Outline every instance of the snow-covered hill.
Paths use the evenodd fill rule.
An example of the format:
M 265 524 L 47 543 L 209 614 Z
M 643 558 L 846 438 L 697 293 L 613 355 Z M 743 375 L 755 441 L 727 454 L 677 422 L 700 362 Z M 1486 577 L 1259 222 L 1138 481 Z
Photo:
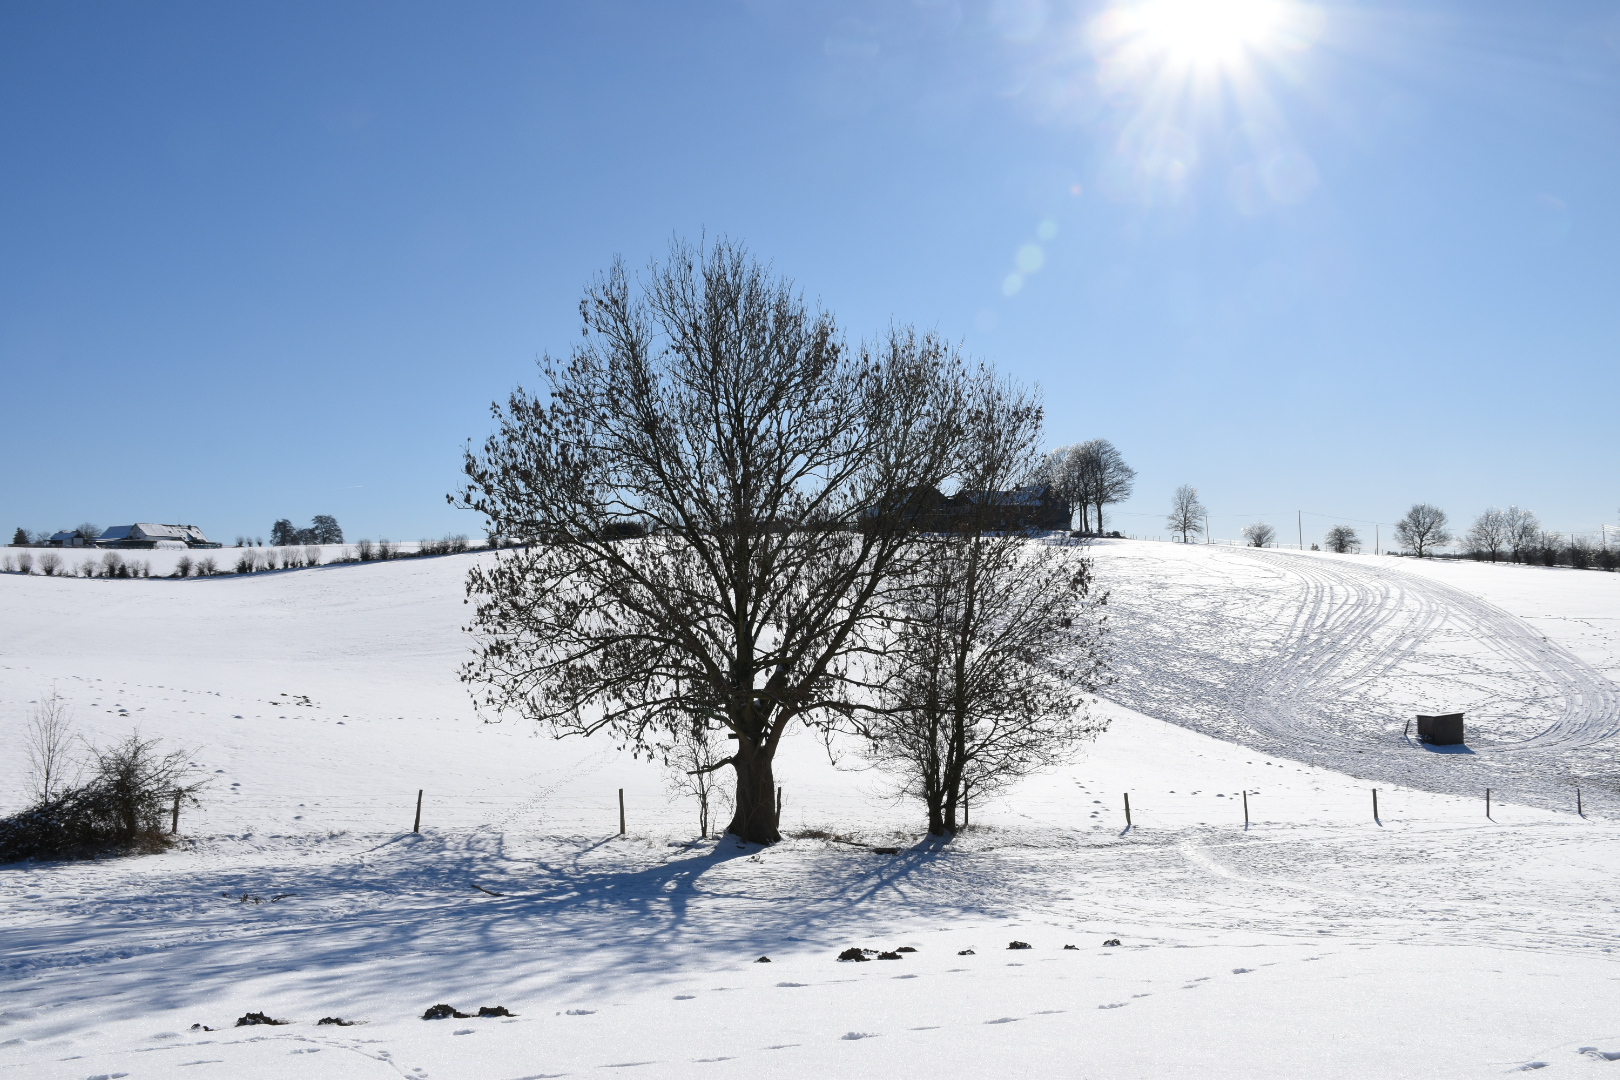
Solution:
M 540 1077 L 632 1064 L 639 1075 L 1248 1077 L 1491 1076 L 1542 1062 L 1561 1073 L 1608 1075 L 1620 1050 L 1620 902 L 1614 901 L 1620 805 L 1612 786 L 1587 791 L 1588 819 L 1560 799 L 1559 768 L 1595 770 L 1611 751 L 1620 576 L 1118 543 L 1094 550 L 1113 597 L 1123 676 L 1110 731 L 1075 763 L 974 812 L 981 827 L 945 849 L 918 843 L 916 810 L 888 800 L 881 775 L 834 768 L 812 737 L 791 739 L 780 765 L 788 831 L 813 827 L 903 846 L 899 856 L 803 838 L 766 850 L 695 841 L 695 811 L 664 796 L 659 770 L 596 741 L 552 741 L 516 723 L 481 724 L 455 677 L 465 650 L 460 583 L 471 555 L 185 581 L 0 578 L 0 809 L 21 804 L 18 737 L 31 703 L 56 688 L 92 739 L 140 730 L 188 747 L 214 781 L 177 852 L 98 864 L 0 868 L 0 1077 Z M 1402 711 L 1463 698 L 1477 722 L 1473 761 L 1401 745 Z M 506 1005 L 516 1019 L 416 1020 L 424 1008 Z M 899 961 L 837 963 L 850 946 L 917 948 Z M 1487 821 L 1476 777 L 1488 771 L 1510 789 Z M 232 1029 L 236 1017 L 260 1009 L 294 1024 Z M 409 833 L 418 788 L 425 790 L 423 835 Z M 618 788 L 626 791 L 630 835 L 618 838 Z M 362 1027 L 316 1026 L 323 1015 L 365 1020 Z

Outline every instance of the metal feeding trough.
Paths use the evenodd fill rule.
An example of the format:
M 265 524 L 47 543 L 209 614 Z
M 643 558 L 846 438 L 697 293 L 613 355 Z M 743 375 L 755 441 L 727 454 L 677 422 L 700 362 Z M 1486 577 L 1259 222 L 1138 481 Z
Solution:
M 1459 712 L 1439 715 L 1419 715 L 1417 717 L 1418 741 L 1435 745 L 1458 745 L 1464 743 L 1464 714 Z

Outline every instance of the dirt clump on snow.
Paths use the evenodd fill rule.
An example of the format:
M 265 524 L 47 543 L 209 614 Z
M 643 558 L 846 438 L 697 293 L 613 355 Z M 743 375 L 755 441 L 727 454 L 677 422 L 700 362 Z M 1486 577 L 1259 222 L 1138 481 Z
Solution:
M 249 1012 L 236 1021 L 235 1027 L 261 1025 L 282 1026 L 287 1025 L 291 1021 L 274 1019 L 262 1012 Z
M 1033 948 L 1030 944 L 1026 942 L 1014 940 L 1010 942 L 1007 948 L 1010 950 L 1027 950 Z
M 865 954 L 865 950 L 855 947 L 851 947 L 840 953 L 837 958 L 841 962 L 864 962 L 869 959 Z
M 448 1018 L 470 1018 L 471 1014 L 464 1013 L 447 1004 L 440 1003 L 430 1007 L 424 1012 L 421 1018 L 425 1020 L 436 1020 Z
M 324 1017 L 317 1021 L 317 1026 L 355 1026 L 361 1023 L 361 1021 L 346 1020 L 342 1018 L 333 1016 Z
M 486 1006 L 480 1008 L 478 1012 L 478 1017 L 513 1017 L 517 1015 L 509 1011 L 503 1006 L 490 1007 Z

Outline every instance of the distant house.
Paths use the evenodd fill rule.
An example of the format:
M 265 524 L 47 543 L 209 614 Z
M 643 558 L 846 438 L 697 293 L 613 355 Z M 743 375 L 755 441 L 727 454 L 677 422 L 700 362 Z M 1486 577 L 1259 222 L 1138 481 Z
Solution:
M 870 519 L 884 512 L 898 515 L 913 528 L 923 531 L 954 532 L 973 522 L 974 527 L 997 531 L 1021 532 L 1066 531 L 1071 527 L 1072 514 L 1068 502 L 1054 496 L 1049 485 L 1039 484 L 1003 491 L 963 491 L 948 497 L 933 488 L 908 489 L 894 496 L 882 507 L 868 507 L 866 517 Z
M 47 542 L 49 546 L 58 547 L 81 547 L 93 545 L 95 538 L 86 536 L 77 530 L 61 531 L 52 535 Z
M 210 541 L 200 529 L 193 525 L 175 525 L 144 523 L 107 528 L 95 542 L 97 547 L 128 548 L 154 548 L 160 546 L 182 545 L 189 548 L 221 548 L 221 544 Z
M 1071 527 L 1072 515 L 1068 502 L 1053 495 L 1050 484 L 1032 484 L 1005 491 L 964 491 L 946 501 L 944 511 L 947 515 L 970 516 L 993 523 L 991 527 L 1009 531 L 1040 531 L 1067 530 Z

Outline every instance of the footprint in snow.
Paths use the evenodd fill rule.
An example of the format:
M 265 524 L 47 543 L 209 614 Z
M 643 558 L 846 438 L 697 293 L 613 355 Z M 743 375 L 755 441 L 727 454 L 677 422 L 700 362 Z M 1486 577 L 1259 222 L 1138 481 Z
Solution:
M 1577 1052 L 1581 1054 L 1598 1060 L 1613 1061 L 1620 1061 L 1620 1051 L 1608 1052 L 1602 1051 L 1595 1047 L 1581 1047 Z
M 877 1037 L 877 1033 L 859 1032 L 851 1031 L 842 1036 L 841 1039 L 847 1041 L 854 1041 L 868 1038 Z
M 460 1029 L 453 1032 L 453 1034 L 458 1036 L 463 1035 L 468 1035 L 474 1033 L 475 1029 L 467 1028 L 469 1029 Z
M 1115 1009 L 1125 1007 L 1130 1003 L 1126 1002 L 1122 1002 L 1120 1003 L 1112 1003 L 1100 1005 L 1097 1007 L 1100 1009 Z
M 795 982 L 780 982 L 775 985 L 781 988 L 795 988 L 804 987 L 808 985 L 803 983 Z
M 1232 974 L 1238 974 L 1251 973 L 1254 969 L 1242 968 L 1241 967 L 1232 969 Z
M 675 995 L 673 1000 L 693 1000 L 696 995 Z
M 570 1009 L 566 1011 L 566 1015 L 573 1016 L 593 1015 L 596 1010 L 584 1009 Z
M 1013 1023 L 1017 1022 L 1019 1018 L 1009 1017 L 1005 1017 L 994 1020 L 984 1022 L 990 1025 Z

